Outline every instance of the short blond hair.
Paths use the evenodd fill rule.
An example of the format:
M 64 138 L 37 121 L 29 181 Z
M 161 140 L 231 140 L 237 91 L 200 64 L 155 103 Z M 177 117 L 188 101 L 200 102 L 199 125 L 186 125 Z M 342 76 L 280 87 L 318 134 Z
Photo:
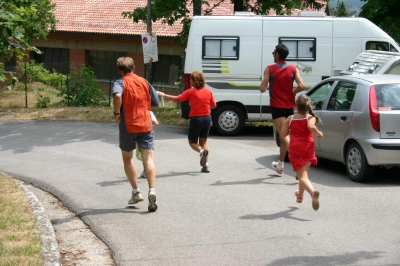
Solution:
M 132 71 L 134 67 L 134 60 L 132 58 L 128 57 L 121 57 L 117 59 L 117 68 L 125 73 L 128 73 Z

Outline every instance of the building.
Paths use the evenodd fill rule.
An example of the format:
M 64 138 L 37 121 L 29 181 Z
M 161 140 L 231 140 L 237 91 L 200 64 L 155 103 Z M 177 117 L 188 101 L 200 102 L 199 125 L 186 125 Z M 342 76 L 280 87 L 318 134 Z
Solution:
M 106 81 L 119 77 L 115 64 L 117 58 L 121 56 L 129 56 L 134 59 L 136 67 L 136 73 L 141 76 L 146 76 L 140 35 L 147 32 L 147 25 L 143 22 L 135 23 L 130 19 L 124 19 L 121 12 L 132 11 L 138 7 L 143 7 L 147 5 L 147 0 L 135 0 L 131 1 L 121 0 L 52 0 L 56 5 L 55 13 L 57 21 L 56 30 L 48 35 L 47 40 L 35 40 L 33 44 L 41 50 L 43 54 L 30 53 L 30 58 L 50 69 L 55 69 L 62 73 L 67 73 L 73 66 L 78 68 L 82 65 L 90 66 L 94 69 L 97 79 Z M 180 22 L 170 26 L 157 21 L 152 23 L 152 31 L 157 34 L 158 54 L 158 62 L 152 63 L 152 79 L 154 83 L 173 84 L 177 77 L 177 72 L 182 66 L 182 57 L 185 49 L 175 40 L 182 27 Z M 233 4 L 227 0 L 219 4 L 220 0 L 209 0 L 210 5 L 218 4 L 213 9 L 212 15 L 220 15 L 233 14 Z M 5 64 L 7 70 L 11 70 L 16 63 L 14 59 Z M 188 1 L 188 9 L 192 11 L 191 1 Z M 203 10 L 210 7 L 203 6 Z M 299 11 L 295 10 L 293 16 Z M 269 15 L 275 15 L 271 11 Z

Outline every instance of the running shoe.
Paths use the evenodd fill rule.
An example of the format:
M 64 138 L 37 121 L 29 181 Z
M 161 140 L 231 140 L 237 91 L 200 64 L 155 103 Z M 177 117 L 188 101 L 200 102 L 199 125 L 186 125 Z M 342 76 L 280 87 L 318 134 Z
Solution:
M 319 208 L 319 200 L 320 192 L 316 190 L 315 190 L 312 196 L 312 207 L 314 210 L 318 210 Z
M 208 150 L 204 150 L 200 152 L 200 157 L 201 157 L 200 161 L 200 165 L 203 167 L 205 166 L 206 162 L 206 158 L 208 154 Z
M 153 212 L 155 212 L 156 211 L 158 207 L 156 201 L 156 196 L 154 191 L 150 191 L 148 195 L 149 204 L 148 207 L 148 211 Z
M 284 166 L 285 165 L 278 163 L 280 162 L 275 162 L 273 161 L 271 165 L 274 170 L 279 174 L 283 174 Z
M 131 198 L 128 202 L 128 204 L 135 204 L 144 200 L 142 194 L 139 192 L 138 192 L 135 194 L 134 195 L 132 191 L 132 195 Z

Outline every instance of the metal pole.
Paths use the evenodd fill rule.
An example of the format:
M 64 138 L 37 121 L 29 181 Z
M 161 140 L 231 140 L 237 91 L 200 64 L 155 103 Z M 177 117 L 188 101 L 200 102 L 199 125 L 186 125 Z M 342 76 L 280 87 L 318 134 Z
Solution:
M 112 82 L 112 78 L 113 78 L 112 76 L 113 62 L 110 58 L 110 63 L 109 78 L 109 107 L 111 107 L 111 102 L 112 86 L 111 88 Z
M 147 34 L 148 32 L 151 36 L 152 35 L 152 31 L 151 14 L 151 0 L 148 0 L 147 9 Z M 152 84 L 152 66 L 151 62 L 146 64 L 146 78 L 150 84 L 151 82 Z
M 29 107 L 28 106 L 28 100 L 27 89 L 28 91 L 27 84 L 27 64 L 26 60 L 24 65 L 25 71 L 25 76 L 24 80 L 25 86 L 25 108 Z

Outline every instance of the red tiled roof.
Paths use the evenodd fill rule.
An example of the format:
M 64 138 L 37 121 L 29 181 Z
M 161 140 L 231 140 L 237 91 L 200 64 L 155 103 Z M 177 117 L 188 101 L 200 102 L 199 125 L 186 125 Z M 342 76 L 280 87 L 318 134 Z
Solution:
M 56 4 L 55 15 L 58 21 L 56 25 L 56 31 L 93 33 L 114 34 L 139 35 L 147 31 L 147 24 L 142 22 L 137 23 L 133 23 L 132 19 L 125 19 L 121 14 L 126 11 L 132 11 L 138 7 L 145 7 L 147 4 L 147 0 L 135 0 L 131 1 L 123 0 L 51 0 Z M 152 23 L 152 31 L 157 33 L 158 36 L 175 36 L 180 32 L 182 27 L 180 23 L 176 23 L 171 26 L 157 21 Z M 224 3 L 214 10 L 214 14 L 233 14 L 233 5 Z
M 56 4 L 55 15 L 58 21 L 56 25 L 56 31 L 113 34 L 139 35 L 147 31 L 147 24 L 142 22 L 137 23 L 133 23 L 132 19 L 125 19 L 121 14 L 126 11 L 132 11 L 138 7 L 143 7 L 147 5 L 147 0 L 135 0 L 131 1 L 125 0 L 51 0 Z M 157 33 L 158 36 L 175 37 L 181 30 L 182 26 L 178 22 L 171 26 L 163 24 L 160 21 L 152 22 L 152 31 Z M 212 15 L 229 15 L 233 14 L 233 4 L 229 1 L 225 1 L 213 9 Z M 208 0 L 212 8 L 214 3 L 218 3 L 220 0 Z M 192 11 L 191 1 L 188 1 L 188 9 Z M 293 15 L 297 15 L 299 10 L 294 10 Z M 211 7 L 203 6 L 203 10 Z M 273 11 L 268 15 L 275 15 Z

